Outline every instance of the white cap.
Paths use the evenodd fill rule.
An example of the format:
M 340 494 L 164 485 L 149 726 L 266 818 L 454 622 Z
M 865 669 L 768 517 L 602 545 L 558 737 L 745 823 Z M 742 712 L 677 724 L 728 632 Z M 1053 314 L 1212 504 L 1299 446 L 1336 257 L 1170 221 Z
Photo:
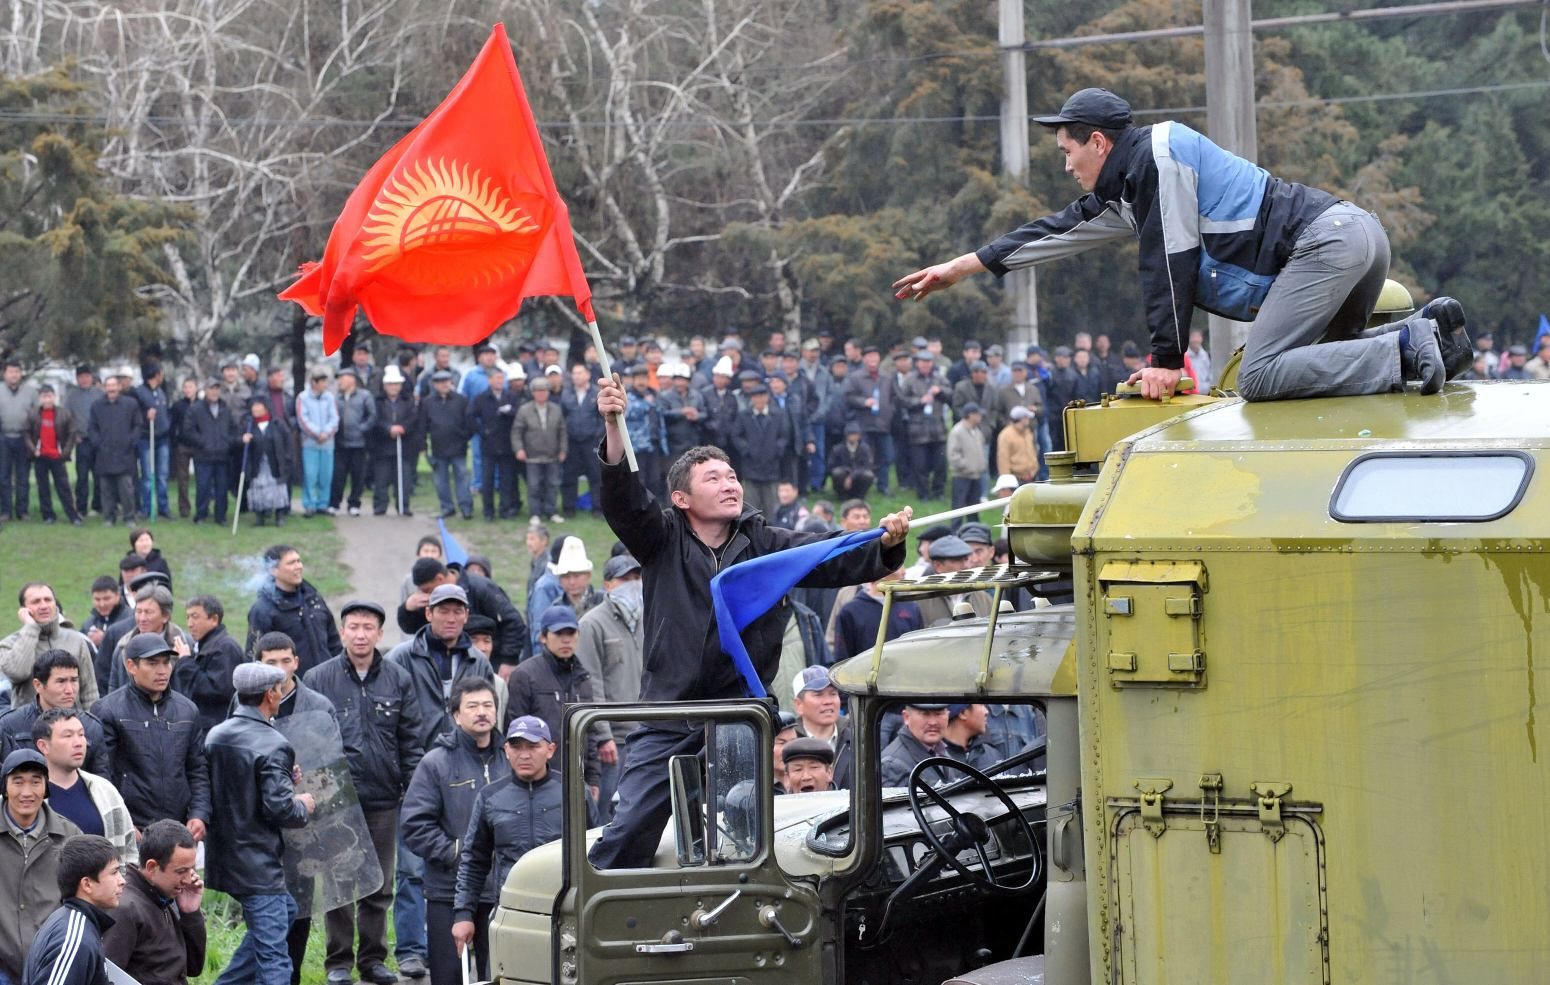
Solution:
M 1003 474 L 998 477 L 992 491 L 993 493 L 997 493 L 1005 489 L 1015 490 L 1019 485 L 1017 478 L 1011 474 Z
M 545 368 L 545 374 L 562 375 L 564 371 L 562 369 L 558 364 L 551 364 Z
M 242 365 L 257 370 L 261 368 L 261 362 L 259 356 L 255 353 L 248 353 L 242 361 Z
M 401 384 L 405 382 L 404 376 L 398 366 L 390 363 L 383 371 L 382 380 L 383 384 Z
M 566 537 L 562 544 L 558 560 L 550 566 L 551 572 L 557 576 L 575 573 L 592 573 L 593 565 L 587 556 L 583 542 L 578 537 Z
M 730 377 L 733 375 L 732 363 L 729 356 L 721 356 L 715 364 L 712 370 L 713 375 L 722 375 Z

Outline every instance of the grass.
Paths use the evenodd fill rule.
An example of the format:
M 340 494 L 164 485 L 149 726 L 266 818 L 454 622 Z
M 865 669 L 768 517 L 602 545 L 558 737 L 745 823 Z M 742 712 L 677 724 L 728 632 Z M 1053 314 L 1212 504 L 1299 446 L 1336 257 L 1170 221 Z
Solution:
M 182 624 L 182 603 L 196 594 L 212 594 L 225 605 L 227 631 L 240 642 L 247 632 L 246 616 L 263 576 L 262 552 L 275 543 L 289 543 L 301 550 L 307 578 L 326 596 L 344 591 L 348 576 L 337 560 L 342 542 L 329 517 L 291 518 L 283 528 L 258 528 L 250 515 L 245 515 L 236 535 L 213 524 L 194 525 L 188 521 L 157 521 L 147 524 L 171 569 L 177 603 L 173 621 Z M 90 614 L 90 584 L 99 575 L 117 576 L 119 559 L 129 550 L 127 525 L 106 527 L 99 518 L 87 517 L 79 528 L 65 523 L 43 526 L 34 510 L 29 521 L 9 523 L 0 532 L 0 549 L 9 579 L 46 581 L 53 586 L 70 619 L 78 624 Z

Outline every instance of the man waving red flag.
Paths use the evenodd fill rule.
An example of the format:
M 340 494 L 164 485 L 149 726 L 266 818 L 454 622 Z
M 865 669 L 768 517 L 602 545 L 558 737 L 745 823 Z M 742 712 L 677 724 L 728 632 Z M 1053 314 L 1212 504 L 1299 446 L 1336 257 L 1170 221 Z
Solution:
M 497 25 L 471 68 L 440 106 L 377 162 L 351 194 L 332 231 L 320 263 L 303 264 L 301 279 L 279 295 L 323 319 L 325 353 L 333 354 L 351 330 L 357 306 L 362 306 L 377 331 L 408 340 L 472 346 L 516 314 L 526 296 L 571 295 L 588 322 L 594 322 L 590 291 L 577 254 L 565 204 L 558 195 L 503 25 Z

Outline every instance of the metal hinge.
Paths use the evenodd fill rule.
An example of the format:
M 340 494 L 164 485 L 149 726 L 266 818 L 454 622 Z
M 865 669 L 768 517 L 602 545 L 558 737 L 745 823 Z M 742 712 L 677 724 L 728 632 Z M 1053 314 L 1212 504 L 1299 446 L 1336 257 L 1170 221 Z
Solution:
M 1156 837 L 1160 838 L 1166 832 L 1166 823 L 1163 816 L 1164 793 L 1173 786 L 1172 780 L 1165 778 L 1141 778 L 1135 782 L 1134 786 L 1140 793 L 1140 810 L 1143 826 Z
M 1292 784 L 1278 781 L 1258 781 L 1251 784 L 1250 788 L 1257 798 L 1258 814 L 1262 830 L 1273 842 L 1277 842 L 1286 834 L 1282 811 L 1283 798 L 1292 790 Z
M 1220 803 L 1223 786 L 1223 778 L 1221 773 L 1206 773 L 1201 776 L 1199 784 L 1202 790 L 1201 818 L 1209 850 L 1213 854 L 1221 854 Z

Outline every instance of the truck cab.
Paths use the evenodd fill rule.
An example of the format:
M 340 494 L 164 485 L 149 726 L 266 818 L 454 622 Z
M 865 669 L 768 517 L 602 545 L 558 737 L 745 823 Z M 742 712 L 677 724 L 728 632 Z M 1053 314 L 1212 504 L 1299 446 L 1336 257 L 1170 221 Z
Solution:
M 1439 396 L 1412 393 L 1254 404 L 1223 394 L 1180 397 L 1167 404 L 1117 398 L 1065 410 L 1070 450 L 1052 458 L 1052 480 L 1019 488 L 1004 516 L 1016 563 L 890 586 L 890 599 L 931 592 L 1029 593 L 1036 607 L 921 629 L 833 667 L 855 734 L 852 790 L 791 795 L 773 793 L 771 710 L 760 701 L 573 709 L 566 724 L 573 737 L 607 719 L 664 719 L 707 731 L 706 757 L 670 769 L 674 809 L 652 868 L 603 872 L 589 865 L 579 764 L 565 764 L 569 813 L 564 840 L 530 852 L 510 871 L 492 927 L 492 974 L 506 983 L 1077 983 L 1536 981 L 1550 960 L 1549 765 L 1538 760 L 1537 672 L 1550 643 L 1550 490 L 1539 470 L 1550 453 L 1550 383 L 1450 383 Z M 888 717 L 903 704 L 922 700 L 1032 705 L 1044 721 L 1043 743 L 982 772 L 884 790 L 877 762 Z

